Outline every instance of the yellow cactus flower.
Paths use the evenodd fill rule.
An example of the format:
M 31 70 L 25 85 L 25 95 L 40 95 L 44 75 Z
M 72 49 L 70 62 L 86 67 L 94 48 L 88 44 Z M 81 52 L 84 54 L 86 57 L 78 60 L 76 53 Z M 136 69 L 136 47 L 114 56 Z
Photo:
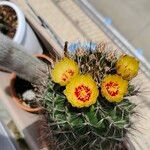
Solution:
M 127 93 L 128 83 L 128 81 L 122 79 L 122 77 L 117 75 L 108 75 L 102 80 L 101 87 L 101 92 L 104 97 L 110 102 L 119 102 L 123 100 L 123 96 Z
M 68 100 L 74 108 L 75 107 L 81 108 L 84 107 L 88 107 L 96 102 L 99 92 L 96 83 L 90 75 L 78 75 L 74 78 L 73 78 L 69 84 L 67 84 L 66 89 L 64 92 L 64 93 L 66 96 Z
M 137 61 L 134 57 L 126 55 L 122 56 L 118 59 L 118 60 L 116 64 L 116 66 L 117 74 L 122 76 L 124 78 L 122 79 L 130 80 L 137 75 L 139 68 L 139 61 Z
M 70 81 L 71 79 L 77 75 L 79 71 L 77 63 L 73 60 L 66 57 L 62 59 L 62 60 L 55 64 L 54 68 L 51 73 L 52 80 L 56 83 L 58 83 L 62 86 L 67 85 Z

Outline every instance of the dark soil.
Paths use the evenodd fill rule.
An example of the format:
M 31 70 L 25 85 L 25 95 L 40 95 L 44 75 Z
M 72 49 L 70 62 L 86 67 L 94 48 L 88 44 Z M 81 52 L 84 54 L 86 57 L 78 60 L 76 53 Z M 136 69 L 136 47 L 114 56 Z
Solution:
M 35 91 L 35 90 L 31 83 L 22 79 L 18 77 L 17 77 L 14 84 L 14 88 L 18 98 L 22 99 L 22 104 L 27 105 L 32 108 L 37 108 L 39 106 L 36 100 L 36 98 L 31 100 L 26 100 L 28 99 L 23 100 L 23 95 L 26 91 L 31 90 L 36 94 L 34 91 Z
M 13 38 L 15 36 L 17 25 L 17 17 L 16 13 L 13 9 L 8 6 L 0 6 L 0 32 L 1 32 L 7 36 L 11 38 Z

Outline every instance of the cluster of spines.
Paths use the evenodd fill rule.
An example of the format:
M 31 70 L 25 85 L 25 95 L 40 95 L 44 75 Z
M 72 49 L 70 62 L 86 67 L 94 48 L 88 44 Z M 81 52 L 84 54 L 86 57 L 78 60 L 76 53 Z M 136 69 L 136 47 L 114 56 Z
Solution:
M 104 146 L 109 145 L 110 147 L 114 146 L 119 143 L 124 141 L 125 135 L 131 125 L 130 116 L 133 112 L 132 111 L 135 105 L 131 103 L 126 98 L 122 103 L 118 104 L 111 104 L 101 97 L 99 97 L 97 103 L 89 108 L 81 109 L 77 109 L 72 107 L 67 101 L 65 97 L 60 91 L 62 87 L 50 81 L 49 80 L 47 92 L 45 93 L 44 102 L 44 106 L 47 110 L 47 117 L 49 127 L 51 130 L 50 138 L 53 138 L 54 146 L 59 145 L 59 148 L 78 148 L 76 147 L 83 148 L 94 148 L 92 149 L 100 148 L 104 148 Z

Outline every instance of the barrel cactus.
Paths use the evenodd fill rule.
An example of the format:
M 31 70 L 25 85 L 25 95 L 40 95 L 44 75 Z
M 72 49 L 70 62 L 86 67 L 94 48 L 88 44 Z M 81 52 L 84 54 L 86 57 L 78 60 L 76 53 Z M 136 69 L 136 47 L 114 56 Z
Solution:
M 43 106 L 45 109 L 45 116 L 47 125 L 47 136 L 49 141 L 51 149 L 81 149 L 85 150 L 90 149 L 100 149 L 104 150 L 117 149 L 126 149 L 124 144 L 127 140 L 127 134 L 132 126 L 131 117 L 134 112 L 136 105 L 127 98 L 138 93 L 137 89 L 127 81 L 117 74 L 116 61 L 117 63 L 117 56 L 114 52 L 110 51 L 106 51 L 106 44 L 104 43 L 97 44 L 91 43 L 87 46 L 80 45 L 70 45 L 66 54 L 65 59 L 70 59 L 76 63 L 78 67 L 77 71 L 76 66 L 73 62 L 75 69 L 77 74 L 75 77 L 71 77 L 73 72 L 64 69 L 68 67 L 61 65 L 57 73 L 55 66 L 55 64 L 47 83 L 45 91 L 43 95 Z M 55 82 L 56 78 L 69 81 L 68 85 L 60 84 Z M 58 64 L 56 64 L 56 65 L 58 69 Z M 52 74 L 54 70 L 55 74 Z M 62 59 L 61 62 L 62 65 Z

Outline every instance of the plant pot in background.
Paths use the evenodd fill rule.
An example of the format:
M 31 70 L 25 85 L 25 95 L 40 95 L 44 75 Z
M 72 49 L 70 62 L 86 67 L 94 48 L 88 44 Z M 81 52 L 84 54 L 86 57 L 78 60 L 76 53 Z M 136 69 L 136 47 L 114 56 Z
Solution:
M 17 18 L 16 32 L 15 33 L 13 37 L 13 41 L 24 46 L 25 50 L 28 54 L 39 54 L 43 53 L 43 51 L 33 31 L 27 22 L 26 23 L 25 17 L 23 13 L 20 9 L 19 7 L 12 3 L 7 1 L 1 1 L 0 4 L 0 6 L 5 7 L 9 7 L 17 14 L 15 14 Z M 1 13 L 0 15 L 2 15 Z
M 28 106 L 23 104 L 24 100 L 20 98 L 19 97 L 16 89 L 15 86 L 17 79 L 17 77 L 15 73 L 12 73 L 11 76 L 10 90 L 12 98 L 12 99 L 16 104 L 18 107 L 26 111 L 33 113 L 37 113 L 42 111 L 44 109 L 41 107 L 32 108 Z M 39 54 L 35 56 L 43 61 L 49 62 L 51 63 L 53 62 L 52 59 L 47 56 L 42 54 Z M 25 83 L 30 84 L 29 82 L 25 81 L 24 81 L 21 79 L 24 83 L 27 82 Z M 18 83 L 20 86 L 20 87 L 24 86 L 19 84 L 22 84 L 18 82 Z

